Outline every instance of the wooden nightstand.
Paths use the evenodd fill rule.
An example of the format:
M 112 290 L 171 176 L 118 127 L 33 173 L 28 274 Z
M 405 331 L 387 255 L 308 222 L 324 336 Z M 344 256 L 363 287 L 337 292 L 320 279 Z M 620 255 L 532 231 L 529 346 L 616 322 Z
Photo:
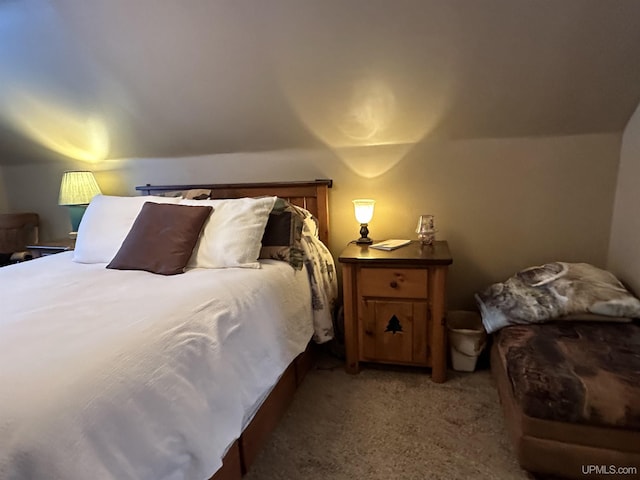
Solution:
M 343 279 L 346 362 L 347 373 L 359 373 L 359 361 L 432 367 L 432 381 L 439 383 L 446 381 L 446 337 L 445 333 L 446 283 L 447 269 L 453 261 L 446 241 L 437 241 L 431 246 L 423 246 L 417 241 L 392 251 L 382 251 L 352 243 L 340 254 L 339 261 L 342 265 Z
M 67 238 L 56 240 L 39 242 L 39 243 L 27 246 L 27 250 L 32 254 L 33 258 L 37 258 L 67 251 L 74 250 L 76 240 L 74 239 Z

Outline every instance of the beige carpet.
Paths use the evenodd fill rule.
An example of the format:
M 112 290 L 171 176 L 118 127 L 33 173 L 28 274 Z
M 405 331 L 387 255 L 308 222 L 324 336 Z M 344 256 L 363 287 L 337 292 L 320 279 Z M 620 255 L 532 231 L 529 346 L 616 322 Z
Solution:
M 396 368 L 366 368 L 358 375 L 345 374 L 339 360 L 325 355 L 308 375 L 297 393 L 292 405 L 245 478 L 249 480 L 294 479 L 324 480 L 463 479 L 528 479 L 533 478 L 518 467 L 506 434 L 497 394 L 489 370 L 483 370 L 472 373 L 458 373 L 451 371 L 449 380 L 443 384 L 432 383 L 428 375 L 419 371 Z

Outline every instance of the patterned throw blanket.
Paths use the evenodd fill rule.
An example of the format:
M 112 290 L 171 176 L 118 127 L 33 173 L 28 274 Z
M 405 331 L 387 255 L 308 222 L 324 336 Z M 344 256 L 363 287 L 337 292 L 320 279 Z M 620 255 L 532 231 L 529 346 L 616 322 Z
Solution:
M 314 328 L 313 340 L 317 343 L 324 343 L 334 338 L 333 314 L 337 296 L 337 280 L 334 260 L 328 249 L 317 237 L 317 225 L 313 217 L 305 211 L 308 215 L 305 219 L 302 238 L 302 246 L 304 253 L 304 265 L 309 277 L 311 287 Z
M 481 311 L 484 326 L 489 334 L 509 325 L 539 323 L 555 320 L 574 320 L 578 314 L 582 320 L 589 319 L 585 314 L 593 315 L 591 319 L 603 320 L 628 321 L 632 318 L 640 318 L 640 300 L 630 294 L 616 277 L 611 273 L 586 263 L 575 263 L 555 262 L 522 270 L 504 282 L 493 284 L 474 296 Z

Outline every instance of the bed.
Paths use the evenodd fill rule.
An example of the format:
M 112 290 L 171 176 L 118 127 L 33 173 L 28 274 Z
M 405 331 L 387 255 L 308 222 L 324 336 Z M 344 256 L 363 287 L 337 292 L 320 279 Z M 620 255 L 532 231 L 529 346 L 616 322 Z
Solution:
M 68 252 L 0 269 L 0 383 L 0 477 L 13 479 L 56 478 L 68 480 L 94 478 L 238 479 L 246 472 L 293 396 L 311 363 L 311 338 L 328 332 L 317 332 L 315 300 L 323 284 L 307 267 L 297 270 L 281 259 L 260 259 L 260 268 L 189 268 L 181 275 L 157 275 L 147 272 L 106 267 L 104 263 L 80 263 L 71 259 L 82 252 Z M 328 179 L 323 181 L 249 184 L 144 186 L 137 188 L 151 199 L 168 192 L 207 189 L 210 199 L 277 196 L 312 213 L 317 218 L 316 236 L 328 243 Z
M 504 282 L 490 286 L 477 296 L 486 330 L 494 335 L 491 353 L 491 365 L 505 416 L 506 425 L 520 465 L 530 472 L 567 478 L 611 478 L 623 475 L 636 476 L 640 467 L 640 326 L 637 319 L 640 315 L 640 302 L 610 273 L 587 264 L 554 263 L 523 270 Z

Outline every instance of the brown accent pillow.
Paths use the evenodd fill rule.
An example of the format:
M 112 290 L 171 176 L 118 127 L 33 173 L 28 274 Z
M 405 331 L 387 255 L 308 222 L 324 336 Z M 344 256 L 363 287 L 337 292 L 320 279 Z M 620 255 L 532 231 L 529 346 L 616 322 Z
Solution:
M 160 204 L 146 201 L 119 250 L 107 267 L 111 269 L 128 270 L 142 270 L 163 275 L 172 275 L 182 273 L 192 253 L 204 224 L 213 209 L 211 206 L 192 206 L 173 204 Z

